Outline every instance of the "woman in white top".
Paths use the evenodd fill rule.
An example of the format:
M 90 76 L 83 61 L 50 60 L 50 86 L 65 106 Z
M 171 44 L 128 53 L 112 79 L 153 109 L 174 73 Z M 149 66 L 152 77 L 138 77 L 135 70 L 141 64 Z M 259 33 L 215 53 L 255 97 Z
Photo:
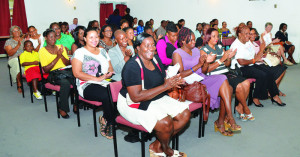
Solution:
M 42 35 L 37 33 L 37 29 L 33 26 L 29 26 L 28 28 L 28 32 L 29 36 L 28 36 L 30 41 L 32 41 L 33 45 L 35 51 L 38 52 L 41 47 L 43 47 L 42 45 L 44 44 L 44 40 L 45 40 L 43 36 Z
M 76 50 L 72 58 L 72 67 L 73 73 L 76 78 L 76 83 L 79 95 L 85 99 L 92 101 L 97 101 L 102 102 L 104 110 L 103 117 L 100 117 L 101 131 L 101 135 L 106 137 L 109 139 L 113 139 L 112 130 L 113 116 L 111 112 L 112 111 L 107 90 L 106 87 L 102 86 L 101 83 L 103 80 L 111 78 L 113 71 L 109 56 L 103 48 L 97 48 L 99 41 L 99 37 L 96 28 L 90 28 L 85 31 L 84 36 L 84 40 L 87 44 L 85 46 Z
M 263 55 L 263 51 L 265 47 L 264 39 L 260 46 L 260 51 L 256 54 L 251 42 L 249 42 L 250 34 L 250 30 L 247 26 L 243 26 L 238 28 L 236 33 L 238 37 L 231 45 L 231 49 L 237 49 L 237 52 L 233 61 L 232 60 L 231 68 L 234 69 L 236 64 L 240 69 L 244 77 L 249 78 L 255 78 L 256 80 L 255 87 L 253 95 L 253 100 L 254 104 L 258 107 L 264 107 L 259 101 L 261 99 L 268 99 L 268 92 L 271 97 L 272 103 L 274 102 L 280 106 L 285 106 L 286 104 L 282 102 L 279 96 L 279 91 L 275 81 L 274 73 L 270 69 L 269 67 L 264 65 L 265 64 L 260 65 L 254 64 L 258 61 L 260 61 Z
M 271 31 L 273 26 L 272 23 L 268 22 L 265 25 L 265 31 L 266 32 L 262 33 L 262 37 L 264 40 L 266 44 L 266 46 L 271 46 L 272 50 L 277 53 L 277 55 L 283 58 L 284 64 L 289 65 L 293 65 L 293 63 L 292 63 L 288 60 L 287 59 L 285 56 L 284 52 L 284 48 L 280 45 L 279 44 L 277 45 L 273 45 L 276 43 L 280 42 L 280 39 L 276 38 L 277 39 L 272 40 L 272 36 Z

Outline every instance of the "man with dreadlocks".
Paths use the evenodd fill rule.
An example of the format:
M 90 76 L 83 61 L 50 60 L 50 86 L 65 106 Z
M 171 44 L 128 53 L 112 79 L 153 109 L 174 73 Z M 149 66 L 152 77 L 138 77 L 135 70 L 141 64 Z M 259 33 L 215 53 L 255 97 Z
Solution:
M 195 47 L 195 36 L 193 32 L 189 29 L 184 26 L 179 32 L 178 39 L 178 43 L 180 48 L 174 51 L 173 56 L 173 64 L 180 63 L 180 74 L 182 78 L 186 77 L 194 73 L 199 75 L 204 78 L 200 83 L 205 84 L 209 94 L 211 95 L 210 106 L 211 109 L 215 109 L 220 108 L 219 118 L 214 122 L 215 131 L 219 131 L 222 135 L 227 136 L 233 136 L 233 131 L 237 131 L 242 130 L 240 126 L 236 124 L 231 111 L 231 101 L 232 91 L 227 79 L 226 75 L 212 75 L 208 76 L 204 74 L 208 71 L 209 63 L 215 60 L 215 55 L 209 54 L 208 56 L 206 53 L 200 54 L 200 50 Z M 227 119 L 225 123 L 225 115 L 227 115 Z M 230 129 L 231 131 L 227 130 Z

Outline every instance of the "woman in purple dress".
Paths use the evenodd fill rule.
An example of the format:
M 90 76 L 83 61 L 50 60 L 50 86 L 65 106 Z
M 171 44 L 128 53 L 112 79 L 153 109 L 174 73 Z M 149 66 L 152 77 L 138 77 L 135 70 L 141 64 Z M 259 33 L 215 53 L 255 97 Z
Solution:
M 211 75 L 209 76 L 205 75 L 209 66 L 209 63 L 215 59 L 215 55 L 200 54 L 200 50 L 195 47 L 195 36 L 191 30 L 184 27 L 179 31 L 178 42 L 180 48 L 174 51 L 173 56 L 173 65 L 180 63 L 180 73 L 183 78 L 195 73 L 205 78 L 200 82 L 206 85 L 208 92 L 211 96 L 210 105 L 211 109 L 220 108 L 219 118 L 214 122 L 215 131 L 219 131 L 222 135 L 227 136 L 231 136 L 234 134 L 231 131 L 237 131 L 241 130 L 241 126 L 237 125 L 232 115 L 231 108 L 231 103 L 232 89 L 229 84 L 226 75 Z

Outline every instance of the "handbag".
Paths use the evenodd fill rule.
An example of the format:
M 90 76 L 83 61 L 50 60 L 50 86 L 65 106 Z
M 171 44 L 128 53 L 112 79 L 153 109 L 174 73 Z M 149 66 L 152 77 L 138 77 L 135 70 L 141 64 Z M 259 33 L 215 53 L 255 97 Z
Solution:
M 75 77 L 73 76 L 72 69 L 70 68 L 62 70 L 59 69 L 55 70 L 54 70 L 50 72 L 48 77 L 47 79 L 49 83 L 56 85 L 60 85 L 60 80 L 65 79 L 66 79 L 73 85 L 75 85 Z
M 264 53 L 268 53 L 267 54 L 265 58 L 268 60 L 268 64 L 266 65 L 272 66 L 276 66 L 280 63 L 280 59 L 278 57 L 271 54 L 269 53 L 273 51 L 271 47 L 269 46 L 265 48 Z
M 185 101 L 185 97 L 186 95 L 184 90 L 182 89 L 184 88 L 180 88 L 174 87 L 172 89 L 168 90 L 168 95 L 172 98 L 181 102 L 184 102 Z
M 186 84 L 184 88 L 183 88 L 185 96 L 185 99 L 191 101 L 195 103 L 202 103 L 203 109 L 203 115 L 204 121 L 207 121 L 208 119 L 209 110 L 210 106 L 210 94 L 207 92 L 206 87 L 205 85 L 199 82 L 196 81 L 192 84 Z

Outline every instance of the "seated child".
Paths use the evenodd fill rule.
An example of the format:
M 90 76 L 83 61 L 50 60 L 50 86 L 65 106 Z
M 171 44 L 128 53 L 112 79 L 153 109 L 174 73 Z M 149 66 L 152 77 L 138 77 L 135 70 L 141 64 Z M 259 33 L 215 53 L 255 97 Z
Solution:
M 28 83 L 32 82 L 33 91 L 33 95 L 34 95 L 36 99 L 41 100 L 42 98 L 41 93 L 37 90 L 38 82 L 39 81 L 41 80 L 41 76 L 39 66 L 39 56 L 38 52 L 34 51 L 33 45 L 31 41 L 29 40 L 28 40 L 24 42 L 24 51 L 20 56 L 20 64 L 25 67 L 25 71 L 26 79 Z

